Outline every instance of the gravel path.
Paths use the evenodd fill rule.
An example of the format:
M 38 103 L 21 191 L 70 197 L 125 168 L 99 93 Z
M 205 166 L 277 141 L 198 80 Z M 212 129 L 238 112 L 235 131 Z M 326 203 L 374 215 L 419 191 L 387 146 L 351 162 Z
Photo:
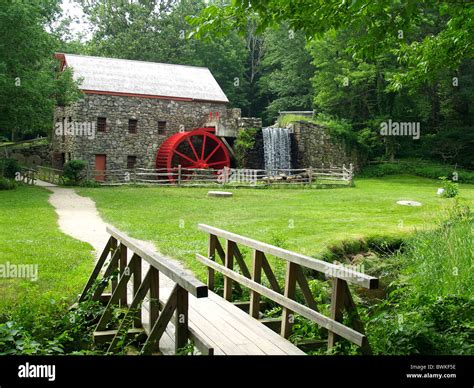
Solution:
M 100 255 L 110 236 L 106 232 L 106 224 L 99 215 L 94 201 L 89 198 L 78 195 L 74 189 L 59 187 L 50 183 L 37 180 L 36 184 L 47 189 L 53 193 L 48 200 L 55 209 L 58 216 L 59 227 L 62 232 L 76 239 L 89 243 L 94 248 L 96 256 Z M 158 251 L 152 242 L 140 240 L 134 240 L 139 244 L 154 252 Z M 182 266 L 178 261 L 172 260 L 178 265 Z

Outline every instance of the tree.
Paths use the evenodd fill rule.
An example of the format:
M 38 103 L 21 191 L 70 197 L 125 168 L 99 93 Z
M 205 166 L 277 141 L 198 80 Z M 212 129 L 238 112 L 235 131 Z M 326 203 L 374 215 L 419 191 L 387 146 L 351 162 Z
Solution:
M 208 67 L 228 97 L 232 105 L 246 108 L 248 104 L 247 95 L 247 84 L 245 77 L 247 56 L 244 39 L 234 32 L 224 36 L 200 41 L 188 36 L 190 28 L 185 16 L 198 14 L 205 6 L 204 1 L 162 1 L 157 4 L 152 0 L 145 0 L 138 2 L 128 2 L 120 0 L 79 0 L 94 27 L 95 31 L 91 41 L 86 44 L 86 52 L 95 55 L 130 59 Z
M 59 5 L 57 0 L 50 0 L 46 1 L 34 0 L 28 2 L 5 0 L 0 10 L 0 135 L 15 140 L 38 135 L 47 135 L 52 129 L 52 115 L 54 106 L 58 100 L 69 102 L 74 96 L 75 84 L 72 79 L 71 73 L 67 72 L 56 78 L 57 63 L 53 57 L 55 40 L 44 28 L 56 18 L 59 12 Z
M 314 93 L 311 78 L 314 74 L 314 67 L 311 62 L 312 58 L 310 54 L 306 49 L 306 41 L 303 34 L 289 29 L 284 25 L 277 29 L 268 29 L 265 33 L 266 48 L 263 60 L 263 74 L 259 82 L 262 92 L 267 92 L 270 96 L 271 100 L 266 108 L 265 114 L 268 122 L 270 122 L 276 118 L 279 110 L 312 110 L 313 101 L 312 103 Z
M 399 90 L 404 87 L 417 86 L 438 76 L 447 68 L 452 69 L 458 68 L 464 58 L 472 57 L 473 51 L 472 39 L 474 27 L 474 8 L 462 1 L 443 3 L 433 0 L 424 0 L 417 2 L 410 0 L 355 0 L 351 1 L 321 0 L 302 0 L 295 2 L 284 0 L 249 0 L 247 1 L 233 1 L 224 5 L 220 4 L 211 4 L 197 17 L 189 19 L 195 28 L 195 34 L 202 36 L 211 33 L 223 33 L 230 29 L 244 31 L 249 18 L 257 21 L 257 30 L 262 32 L 268 27 L 288 23 L 289 27 L 296 31 L 302 30 L 308 39 L 319 38 L 329 31 L 345 29 L 355 33 L 352 39 L 346 42 L 355 56 L 362 58 L 374 58 L 382 52 L 394 52 L 398 60 L 406 66 L 404 70 L 392 78 L 393 89 Z M 441 16 L 430 30 L 412 40 L 407 39 L 422 26 L 433 22 L 432 13 Z

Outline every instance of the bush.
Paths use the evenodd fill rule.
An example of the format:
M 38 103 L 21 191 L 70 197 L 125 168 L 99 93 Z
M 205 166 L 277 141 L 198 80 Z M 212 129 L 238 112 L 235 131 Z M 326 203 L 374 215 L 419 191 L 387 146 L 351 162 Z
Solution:
M 439 178 L 443 183 L 443 191 L 441 195 L 442 197 L 447 198 L 452 198 L 457 196 L 458 194 L 459 189 L 458 188 L 458 184 L 455 183 L 451 181 L 445 177 L 441 177 Z
M 367 323 L 367 332 L 375 353 L 387 355 L 398 354 L 428 354 L 432 355 L 463 354 L 474 354 L 474 347 L 472 337 L 472 317 L 474 313 L 474 300 L 472 296 L 473 281 L 471 276 L 473 239 L 472 234 L 472 217 L 469 208 L 455 203 L 443 217 L 437 229 L 417 232 L 406 242 L 404 251 L 395 255 L 392 259 L 401 263 L 400 278 L 395 282 L 387 300 L 369 309 L 370 318 Z
M 417 160 L 408 159 L 395 163 L 384 163 L 366 166 L 361 173 L 360 176 L 365 177 L 382 177 L 388 175 L 409 174 L 434 179 L 439 179 L 440 176 L 453 177 L 455 172 L 457 173 L 457 181 L 465 183 L 474 183 L 474 172 L 469 170 L 457 169 L 453 166 L 445 165 L 436 163 Z
M 253 128 L 249 128 L 244 130 L 239 131 L 235 143 L 235 151 L 237 162 L 240 167 L 244 167 L 247 154 L 254 146 L 257 133 L 259 129 Z
M 64 164 L 63 175 L 67 184 L 71 184 L 78 185 L 81 181 L 85 179 L 85 170 L 87 166 L 86 162 L 82 160 L 72 160 Z
M 1 177 L 0 178 L 0 190 L 8 190 L 15 189 L 16 187 L 16 182 L 12 180 Z
M 5 159 L 0 159 L 0 176 L 2 176 L 9 179 L 15 179 L 17 171 L 21 173 L 22 169 L 17 160 L 10 158 L 3 158 Z

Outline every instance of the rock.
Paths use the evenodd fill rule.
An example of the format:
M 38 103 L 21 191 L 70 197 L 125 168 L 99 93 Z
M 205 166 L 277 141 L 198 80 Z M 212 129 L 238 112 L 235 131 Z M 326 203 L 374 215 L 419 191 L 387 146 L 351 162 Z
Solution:
M 232 197 L 233 195 L 234 194 L 230 192 L 220 191 L 208 191 L 207 195 L 210 197 Z

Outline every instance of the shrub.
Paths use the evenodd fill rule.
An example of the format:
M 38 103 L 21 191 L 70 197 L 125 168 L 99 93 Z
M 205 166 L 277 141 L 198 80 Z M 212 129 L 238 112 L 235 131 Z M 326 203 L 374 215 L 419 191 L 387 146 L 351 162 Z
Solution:
M 71 184 L 78 185 L 85 177 L 85 170 L 87 166 L 86 162 L 82 160 L 71 160 L 64 165 L 63 175 L 65 179 L 67 184 Z
M 472 317 L 474 313 L 474 300 L 472 296 L 473 281 L 471 276 L 473 239 L 472 234 L 472 217 L 468 208 L 455 203 L 442 218 L 437 229 L 417 232 L 406 241 L 404 251 L 395 255 L 393 259 L 401 263 L 400 278 L 395 282 L 387 300 L 369 309 L 370 319 L 367 323 L 367 332 L 375 353 L 387 355 L 398 354 L 474 354 L 472 338 Z
M 9 179 L 15 179 L 17 171 L 21 173 L 22 169 L 17 160 L 10 158 L 3 158 L 5 159 L 0 159 L 0 176 L 2 176 Z
M 245 159 L 248 152 L 250 150 L 254 147 L 255 143 L 255 139 L 258 131 L 258 129 L 254 128 L 249 128 L 244 130 L 239 131 L 235 143 L 235 150 L 237 162 L 240 167 L 244 167 L 245 163 Z
M 457 181 L 465 183 L 474 183 L 474 172 L 468 170 L 458 169 L 453 166 L 445 165 L 437 163 L 411 159 L 407 159 L 396 163 L 384 163 L 366 166 L 361 173 L 360 176 L 367 177 L 380 177 L 388 175 L 409 174 L 434 179 L 439 179 L 440 176 L 453 177 L 455 172 L 457 173 Z
M 16 182 L 12 180 L 1 177 L 0 178 L 0 190 L 8 190 L 15 189 L 16 187 Z
M 444 189 L 441 195 L 442 197 L 447 198 L 452 198 L 457 196 L 458 194 L 459 189 L 458 188 L 458 184 L 455 183 L 443 176 L 443 177 L 438 178 L 443 182 L 443 189 Z

